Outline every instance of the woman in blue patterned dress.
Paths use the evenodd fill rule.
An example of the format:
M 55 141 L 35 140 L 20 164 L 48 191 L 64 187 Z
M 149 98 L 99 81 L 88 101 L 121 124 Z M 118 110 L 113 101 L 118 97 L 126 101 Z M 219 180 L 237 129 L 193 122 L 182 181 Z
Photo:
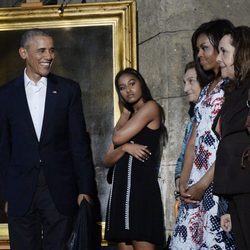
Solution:
M 180 179 L 180 184 L 179 188 L 182 202 L 179 211 L 171 243 L 171 249 L 185 250 L 206 249 L 235 249 L 231 235 L 224 232 L 220 226 L 219 198 L 212 193 L 213 187 L 212 183 L 214 171 L 214 165 L 217 147 L 219 142 L 212 129 L 214 119 L 220 110 L 224 100 L 223 81 L 221 80 L 219 66 L 216 60 L 218 53 L 218 44 L 220 39 L 223 35 L 225 29 L 231 29 L 233 26 L 230 21 L 222 19 L 208 22 L 201 25 L 193 34 L 192 39 L 193 52 L 197 70 L 198 78 L 201 82 L 209 82 L 202 90 L 197 104 L 195 108 L 195 117 L 191 137 L 187 145 L 183 170 Z

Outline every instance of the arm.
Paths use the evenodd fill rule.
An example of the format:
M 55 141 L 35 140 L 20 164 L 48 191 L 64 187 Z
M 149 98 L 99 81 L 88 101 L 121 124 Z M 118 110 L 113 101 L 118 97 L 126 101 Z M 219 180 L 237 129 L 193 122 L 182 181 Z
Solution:
M 127 153 L 134 156 L 136 158 L 141 161 L 146 161 L 151 153 L 147 148 L 148 147 L 143 145 L 137 144 L 126 143 L 124 144 L 120 146 L 115 149 L 113 144 L 111 144 L 109 149 L 104 158 L 104 163 L 107 167 L 111 167 L 126 153 Z
M 185 145 L 183 141 L 182 148 L 181 152 L 177 160 L 176 166 L 175 169 L 175 194 L 176 196 L 179 192 L 179 190 L 180 178 L 183 167 L 184 158 L 186 146 L 186 143 Z
M 188 188 L 188 192 L 191 196 L 190 198 L 195 201 L 200 201 L 202 198 L 206 190 L 212 182 L 214 177 L 214 164 L 215 166 L 214 162 L 213 164 L 203 177 L 196 183 Z
M 10 129 L 6 113 L 6 108 L 8 105 L 6 100 L 5 99 L 7 95 L 8 94 L 4 93 L 3 87 L 1 87 L 0 96 L 0 148 L 0 184 L 1 194 L 3 201 L 5 201 L 4 211 L 7 215 L 8 211 L 8 206 L 7 197 L 5 189 L 5 180 L 7 179 L 6 174 L 10 159 L 11 151 L 11 136 Z
M 119 119 L 115 127 L 115 129 L 119 130 L 119 129 L 123 127 L 127 121 L 128 121 L 131 114 L 130 110 L 129 112 L 124 106 L 123 109 L 123 110 Z
M 86 126 L 82 107 L 81 94 L 80 88 L 78 84 L 74 83 L 72 86 L 72 92 L 71 101 L 69 106 L 68 117 L 68 130 L 70 142 L 70 148 L 73 161 L 73 165 L 77 182 L 79 193 L 78 202 L 79 204 L 83 197 L 89 201 L 90 200 L 89 196 L 94 194 L 94 171 L 92 159 L 92 154 L 90 146 L 90 139 L 88 134 L 86 130 Z
M 193 163 L 194 156 L 194 152 L 196 133 L 196 125 L 194 122 L 192 128 L 192 133 L 187 145 L 184 158 L 184 163 L 182 172 L 180 177 L 180 181 L 179 188 L 181 197 L 184 201 L 188 202 L 191 195 L 187 192 L 188 188 L 188 186 L 187 186 L 191 171 Z
M 104 162 L 104 165 L 108 167 L 112 167 L 125 153 L 125 152 L 122 147 L 123 146 L 118 147 L 115 149 L 114 150 L 114 146 L 115 145 L 111 144 L 106 154 L 105 154 L 103 162 Z
M 158 123 L 159 126 L 160 124 L 160 110 L 158 104 L 154 101 L 148 101 L 142 106 L 138 112 L 134 114 L 132 118 L 131 118 L 121 127 L 116 127 L 114 131 L 114 133 L 112 139 L 114 145 L 119 145 L 123 144 L 127 142 L 134 136 L 140 132 L 143 128 L 149 124 L 149 123 L 154 122 Z
M 179 185 L 180 177 L 183 165 L 184 155 L 183 153 L 185 152 L 181 152 L 178 158 L 175 169 L 175 183 L 176 191 L 179 191 Z
M 5 182 L 7 178 L 6 173 L 7 175 L 7 170 L 9 166 L 11 154 L 11 135 L 10 126 L 7 115 L 6 108 L 7 106 L 8 108 L 8 93 L 6 93 L 6 89 L 3 85 L 0 90 L 0 179 L 1 185 L 0 185 L 2 197 L 5 202 L 7 200 L 5 188 L 6 188 Z
M 149 157 L 150 153 L 146 146 L 138 144 L 133 144 L 125 142 L 125 143 L 115 148 L 113 142 L 110 146 L 105 156 L 104 157 L 104 163 L 107 167 L 111 167 L 126 153 L 127 153 L 134 156 L 135 157 L 139 160 L 143 161 Z M 121 131 L 124 126 L 127 126 L 128 121 L 131 114 L 128 110 L 124 108 L 122 113 L 115 127 L 114 131 Z
M 187 145 L 188 142 L 190 138 L 192 131 L 192 121 L 190 120 L 187 124 L 186 126 L 184 138 L 182 144 L 181 152 L 177 160 L 175 171 L 175 181 L 176 191 L 180 192 L 179 191 L 179 185 L 180 177 L 183 167 L 185 152 Z

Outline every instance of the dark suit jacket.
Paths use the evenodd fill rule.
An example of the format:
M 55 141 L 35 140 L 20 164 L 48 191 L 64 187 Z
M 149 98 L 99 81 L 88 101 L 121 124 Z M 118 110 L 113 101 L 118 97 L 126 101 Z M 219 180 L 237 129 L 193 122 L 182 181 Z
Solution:
M 82 107 L 80 86 L 71 80 L 51 74 L 48 77 L 44 116 L 40 141 L 38 141 L 33 124 L 28 105 L 24 87 L 24 75 L 6 84 L 0 88 L 0 163 L 1 175 L 4 180 L 4 192 L 6 201 L 9 203 L 8 213 L 13 216 L 23 216 L 30 206 L 37 183 L 39 172 L 42 168 L 53 200 L 58 210 L 65 215 L 71 215 L 75 213 L 77 208 L 77 196 L 79 193 L 92 194 L 93 190 L 93 169 L 89 139 L 86 129 Z
M 250 87 L 250 79 L 246 79 L 239 88 L 232 92 L 228 99 L 224 104 L 221 111 L 221 140 L 218 147 L 216 159 L 214 181 L 214 193 L 220 195 L 228 195 L 244 193 L 250 193 L 250 168 L 242 168 L 241 163 L 241 157 L 244 151 L 250 144 L 250 137 L 245 126 L 248 110 L 246 103 L 248 96 L 248 90 Z

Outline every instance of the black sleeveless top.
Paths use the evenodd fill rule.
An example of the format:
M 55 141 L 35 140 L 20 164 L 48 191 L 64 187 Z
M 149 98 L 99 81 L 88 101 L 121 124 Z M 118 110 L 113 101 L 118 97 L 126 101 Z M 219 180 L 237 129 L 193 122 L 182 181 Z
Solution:
M 110 241 L 117 242 L 126 242 L 130 243 L 133 240 L 147 241 L 157 245 L 164 245 L 164 227 L 163 210 L 160 190 L 158 182 L 158 163 L 160 134 L 160 129 L 155 130 L 145 127 L 129 142 L 148 146 L 148 148 L 151 153 L 149 159 L 143 162 L 138 160 L 129 154 L 125 154 L 117 163 L 114 169 L 110 194 L 107 211 L 106 224 L 106 231 L 105 238 Z

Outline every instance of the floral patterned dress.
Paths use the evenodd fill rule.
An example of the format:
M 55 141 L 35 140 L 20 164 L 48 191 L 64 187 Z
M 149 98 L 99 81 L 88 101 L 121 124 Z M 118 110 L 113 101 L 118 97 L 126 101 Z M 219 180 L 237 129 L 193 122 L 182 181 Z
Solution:
M 180 207 L 179 212 L 173 234 L 171 245 L 171 250 L 180 250 L 211 249 L 215 250 L 224 249 L 235 249 L 232 236 L 221 229 L 220 224 L 220 210 L 223 204 L 219 199 L 219 197 L 213 195 L 213 188 L 211 184 L 206 191 L 201 202 L 197 205 L 182 203 Z M 209 86 L 204 87 L 200 95 L 199 100 L 195 108 L 196 135 L 195 144 L 193 165 L 191 171 L 188 186 L 192 185 L 198 182 L 215 162 L 216 152 L 219 142 L 216 136 L 212 130 L 212 126 L 214 119 L 220 110 L 224 100 L 223 81 L 220 81 L 217 85 L 209 94 L 207 93 Z

